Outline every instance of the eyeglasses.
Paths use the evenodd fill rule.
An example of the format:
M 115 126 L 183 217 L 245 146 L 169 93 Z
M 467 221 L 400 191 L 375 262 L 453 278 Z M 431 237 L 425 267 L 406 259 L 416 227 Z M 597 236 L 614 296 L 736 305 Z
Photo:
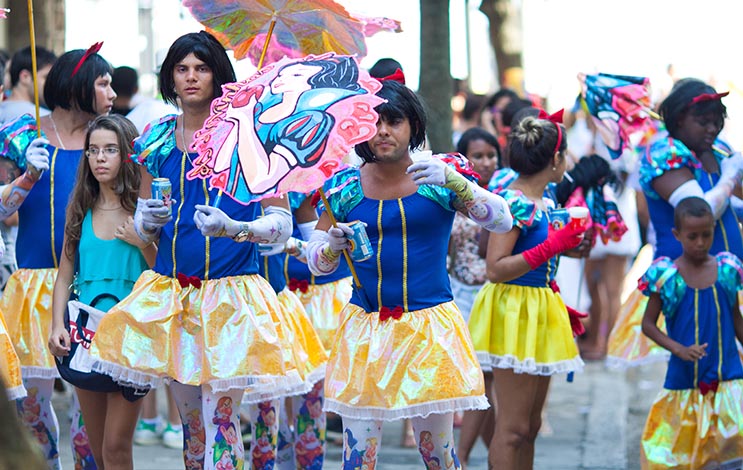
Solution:
M 108 158 L 118 155 L 120 151 L 118 147 L 112 146 L 108 146 L 110 147 L 105 147 L 101 149 L 96 147 L 90 147 L 85 151 L 85 155 L 89 158 L 97 158 L 101 152 Z

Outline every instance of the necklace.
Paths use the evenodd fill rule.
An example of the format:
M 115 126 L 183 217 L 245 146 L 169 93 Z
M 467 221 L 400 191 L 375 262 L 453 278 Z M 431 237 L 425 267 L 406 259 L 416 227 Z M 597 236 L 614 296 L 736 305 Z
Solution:
M 193 161 L 192 161 L 188 152 L 188 148 L 186 140 L 185 121 L 185 117 L 182 116 L 182 127 L 181 131 L 182 136 L 183 152 L 186 157 L 191 164 L 192 167 L 193 165 Z
M 66 149 L 63 143 L 59 134 L 54 120 L 52 116 L 52 114 L 49 114 L 50 119 L 57 139 L 60 146 L 62 150 L 66 150 Z
M 118 206 L 111 208 L 105 208 L 99 205 L 96 205 L 96 208 L 100 210 L 107 211 L 112 211 L 120 209 L 123 206 L 119 205 Z

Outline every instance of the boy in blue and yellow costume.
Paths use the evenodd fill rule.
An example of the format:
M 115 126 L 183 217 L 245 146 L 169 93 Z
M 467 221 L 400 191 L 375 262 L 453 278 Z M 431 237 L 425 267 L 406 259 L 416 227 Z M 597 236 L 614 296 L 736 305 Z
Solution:
M 220 93 L 222 84 L 235 81 L 234 71 L 223 48 L 215 38 L 204 31 L 184 35 L 173 43 L 163 63 L 159 87 L 164 98 L 181 106 L 183 115 L 171 115 L 150 124 L 135 144 L 133 159 L 142 165 L 143 180 L 133 225 L 142 239 L 159 244 L 155 266 L 141 275 L 131 293 L 109 312 L 98 328 L 90 353 L 99 359 L 98 370 L 122 382 L 151 387 L 167 379 L 183 420 L 184 440 L 184 461 L 187 468 L 214 469 L 229 462 L 234 468 L 244 468 L 244 456 L 238 412 L 241 401 L 261 402 L 265 411 L 250 417 L 255 428 L 259 421 L 264 430 L 259 447 L 266 452 L 253 455 L 253 461 L 272 462 L 276 447 L 280 399 L 288 389 L 300 387 L 305 379 L 294 364 L 290 340 L 276 324 L 280 307 L 273 289 L 259 274 L 257 242 L 276 243 L 286 240 L 291 232 L 291 218 L 285 201 L 265 198 L 260 204 L 244 205 L 226 198 L 219 209 L 212 207 L 218 193 L 203 180 L 189 180 L 185 177 L 197 155 L 189 152 L 189 136 L 202 127 L 209 114 L 211 100 Z M 150 182 L 157 178 L 167 178 L 172 184 L 173 201 L 168 207 L 161 199 L 151 199 Z M 247 222 L 236 225 L 227 214 Z M 259 218 L 263 206 L 265 216 Z
M 642 469 L 658 469 L 739 468 L 743 449 L 743 370 L 735 339 L 743 342 L 743 318 L 739 311 L 738 294 L 743 288 L 743 265 L 738 257 L 728 252 L 709 254 L 715 228 L 714 214 L 703 198 L 689 196 L 676 205 L 673 234 L 682 246 L 683 253 L 675 259 L 665 256 L 656 259 L 637 284 L 641 293 L 649 298 L 642 323 L 643 333 L 671 353 L 663 389 L 658 395 L 649 413 L 642 438 Z M 660 330 L 657 324 L 661 310 L 666 320 L 667 335 Z
M 340 325 L 332 345 L 325 383 L 326 409 L 342 416 L 344 431 L 344 465 L 375 465 L 384 421 L 410 418 L 419 441 L 419 450 L 427 467 L 437 465 L 460 469 L 453 440 L 453 413 L 458 410 L 488 408 L 481 375 L 463 318 L 453 302 L 446 269 L 447 248 L 455 211 L 460 210 L 488 230 L 507 231 L 511 226 L 511 217 L 503 200 L 458 173 L 468 165 L 463 157 L 431 158 L 414 163 L 409 151 L 422 145 L 425 138 L 425 114 L 416 95 L 402 84 L 387 80 L 377 94 L 388 101 L 374 109 L 378 112 L 377 133 L 370 141 L 355 148 L 366 163 L 362 167 L 343 170 L 324 185 L 331 209 L 340 223 L 332 228 L 329 215 L 323 212 L 307 248 L 308 265 L 315 276 L 332 273 L 338 266 L 342 250 L 348 249 L 351 230 L 346 223 L 358 219 L 366 225 L 375 256 L 354 265 L 363 288 L 355 289 L 350 302 L 341 314 Z

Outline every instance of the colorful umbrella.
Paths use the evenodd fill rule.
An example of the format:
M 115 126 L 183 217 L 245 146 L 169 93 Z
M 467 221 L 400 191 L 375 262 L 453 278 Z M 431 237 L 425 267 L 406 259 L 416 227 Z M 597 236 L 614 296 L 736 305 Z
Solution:
M 608 147 L 613 158 L 618 158 L 624 149 L 631 147 L 648 132 L 657 126 L 654 120 L 658 118 L 657 114 L 652 111 L 649 93 L 649 80 L 645 77 L 628 76 L 601 73 L 594 75 L 579 75 L 583 90 L 583 98 L 586 108 L 596 123 L 602 138 Z
M 275 196 L 291 192 L 309 192 L 318 188 L 342 166 L 342 160 L 354 145 L 375 136 L 377 115 L 373 108 L 384 101 L 375 95 L 381 85 L 357 65 L 356 58 L 329 53 L 324 55 L 293 59 L 285 58 L 260 70 L 245 81 L 224 85 L 222 96 L 212 103 L 212 112 L 202 128 L 195 134 L 191 149 L 199 153 L 187 178 L 209 179 L 211 187 L 219 189 L 240 203 L 247 204 L 265 197 Z
M 183 0 L 183 4 L 199 22 L 227 48 L 232 50 L 236 59 L 249 57 L 252 63 L 258 67 L 275 62 L 284 57 L 297 58 L 307 55 L 330 52 L 361 57 L 367 54 L 365 38 L 381 30 L 400 31 L 399 22 L 385 18 L 356 17 L 347 12 L 344 7 L 331 0 Z M 261 60 L 266 49 L 269 55 Z

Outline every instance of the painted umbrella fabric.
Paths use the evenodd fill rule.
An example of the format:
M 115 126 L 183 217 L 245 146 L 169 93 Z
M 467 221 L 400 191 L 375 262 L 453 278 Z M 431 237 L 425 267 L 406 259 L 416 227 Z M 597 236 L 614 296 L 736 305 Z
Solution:
M 284 57 L 297 58 L 308 55 L 330 52 L 347 55 L 355 55 L 360 58 L 367 55 L 365 39 L 379 31 L 400 31 L 400 22 L 386 18 L 372 18 L 352 15 L 342 5 L 330 0 L 183 0 L 183 5 L 188 8 L 195 19 L 201 23 L 228 49 L 232 50 L 236 59 L 249 58 L 257 67 L 269 31 L 271 22 L 275 19 L 275 26 L 269 40 L 269 46 L 262 65 L 273 63 Z
M 223 95 L 212 103 L 211 115 L 195 135 L 192 150 L 199 154 L 186 178 L 193 179 L 209 179 L 211 187 L 219 189 L 244 205 L 266 197 L 281 195 L 291 191 L 308 193 L 320 187 L 324 181 L 343 167 L 342 160 L 354 146 L 375 136 L 378 115 L 373 109 L 384 101 L 375 94 L 382 86 L 359 66 L 355 58 L 329 53 L 300 59 L 285 58 L 260 70 L 247 80 L 223 86 Z

